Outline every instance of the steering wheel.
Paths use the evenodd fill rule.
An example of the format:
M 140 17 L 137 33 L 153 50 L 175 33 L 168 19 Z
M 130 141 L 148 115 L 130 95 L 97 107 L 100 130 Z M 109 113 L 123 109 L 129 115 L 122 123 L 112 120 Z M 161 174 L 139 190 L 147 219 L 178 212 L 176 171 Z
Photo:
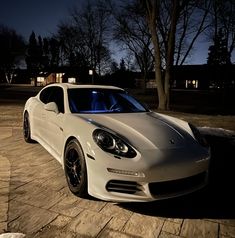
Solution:
M 112 110 L 120 111 L 122 109 L 120 108 L 118 103 L 115 103 L 112 105 L 111 106 L 109 110 L 113 111 Z

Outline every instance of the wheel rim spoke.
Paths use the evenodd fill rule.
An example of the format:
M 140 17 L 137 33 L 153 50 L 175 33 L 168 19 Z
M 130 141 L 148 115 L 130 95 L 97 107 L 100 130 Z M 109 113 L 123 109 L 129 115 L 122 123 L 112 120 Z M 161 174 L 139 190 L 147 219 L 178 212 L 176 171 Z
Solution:
M 74 187 L 79 186 L 81 182 L 81 166 L 80 162 L 79 155 L 75 149 L 70 149 L 67 154 L 65 168 L 67 172 L 67 174 L 70 184 Z
M 26 117 L 24 120 L 24 134 L 26 138 L 28 135 L 29 129 L 29 125 L 28 120 Z

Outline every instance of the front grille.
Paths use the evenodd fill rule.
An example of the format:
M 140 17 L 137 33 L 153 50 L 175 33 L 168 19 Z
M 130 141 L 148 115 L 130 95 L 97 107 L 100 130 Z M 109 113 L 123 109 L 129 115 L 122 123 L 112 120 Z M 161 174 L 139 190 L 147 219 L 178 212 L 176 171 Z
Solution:
M 208 173 L 204 172 L 193 176 L 181 179 L 170 181 L 160 182 L 150 183 L 149 186 L 150 193 L 154 196 L 158 196 L 171 195 L 190 190 L 192 190 L 195 188 L 199 187 L 204 184 L 206 180 L 207 174 Z
M 112 180 L 108 182 L 106 186 L 106 190 L 109 192 L 116 192 L 121 193 L 134 194 L 140 191 L 141 191 L 140 186 L 138 183 L 130 181 Z

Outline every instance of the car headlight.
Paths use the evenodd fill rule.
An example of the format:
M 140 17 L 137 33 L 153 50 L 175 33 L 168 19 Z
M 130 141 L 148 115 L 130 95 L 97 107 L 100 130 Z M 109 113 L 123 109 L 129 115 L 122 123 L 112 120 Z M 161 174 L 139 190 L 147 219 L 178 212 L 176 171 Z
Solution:
M 205 138 L 200 132 L 193 124 L 189 123 L 188 124 L 189 126 L 192 131 L 195 138 L 198 142 L 199 144 L 205 147 L 208 147 L 209 146 L 207 140 Z
M 130 158 L 134 158 L 136 155 L 136 153 L 134 149 L 120 138 L 117 136 L 111 133 L 101 129 L 96 129 L 93 133 L 93 138 L 96 143 L 101 149 L 105 151 L 113 154 L 119 156 Z

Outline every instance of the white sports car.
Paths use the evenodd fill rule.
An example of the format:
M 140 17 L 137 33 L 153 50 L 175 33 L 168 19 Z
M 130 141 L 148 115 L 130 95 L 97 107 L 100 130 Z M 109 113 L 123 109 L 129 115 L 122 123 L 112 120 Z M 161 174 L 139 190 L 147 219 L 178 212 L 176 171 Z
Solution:
M 23 114 L 23 129 L 25 141 L 30 142 L 37 141 L 54 157 L 62 164 L 69 188 L 76 196 L 84 197 L 88 194 L 103 200 L 120 202 L 135 201 L 150 201 L 178 196 L 198 190 L 207 184 L 210 155 L 210 149 L 206 142 L 199 132 L 196 127 L 184 121 L 149 110 L 121 88 L 106 86 L 59 84 L 52 84 L 45 87 L 34 97 L 29 98 L 26 103 Z

